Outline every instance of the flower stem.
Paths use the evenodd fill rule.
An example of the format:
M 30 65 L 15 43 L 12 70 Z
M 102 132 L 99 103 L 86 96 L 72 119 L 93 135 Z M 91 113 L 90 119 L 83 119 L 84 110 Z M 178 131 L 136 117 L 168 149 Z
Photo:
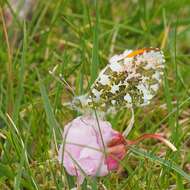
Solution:
M 177 151 L 177 148 L 169 141 L 162 136 L 158 134 L 145 134 L 141 136 L 135 140 L 134 141 L 126 140 L 128 146 L 136 144 L 142 141 L 142 140 L 149 139 L 156 139 L 162 142 L 166 145 L 173 151 Z

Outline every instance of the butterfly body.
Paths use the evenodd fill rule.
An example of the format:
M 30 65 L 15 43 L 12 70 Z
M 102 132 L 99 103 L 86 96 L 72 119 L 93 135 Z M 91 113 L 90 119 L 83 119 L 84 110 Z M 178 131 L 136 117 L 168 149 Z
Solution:
M 92 85 L 88 93 L 77 98 L 83 108 L 97 108 L 95 109 L 106 111 L 113 108 L 115 109 L 119 109 L 127 107 L 130 108 L 134 106 L 140 107 L 149 104 L 151 99 L 155 96 L 160 85 L 162 78 L 165 60 L 162 52 L 157 48 L 143 48 L 145 49 L 134 50 L 136 51 L 128 50 L 121 54 L 113 56 L 109 61 L 109 63 L 100 73 L 97 78 Z

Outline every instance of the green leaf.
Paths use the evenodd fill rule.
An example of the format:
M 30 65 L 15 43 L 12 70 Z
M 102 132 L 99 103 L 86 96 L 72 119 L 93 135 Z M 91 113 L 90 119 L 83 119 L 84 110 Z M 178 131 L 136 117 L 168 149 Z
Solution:
M 15 174 L 14 173 L 11 169 L 10 166 L 2 164 L 1 162 L 0 165 L 0 178 L 5 177 L 12 179 L 13 179 Z

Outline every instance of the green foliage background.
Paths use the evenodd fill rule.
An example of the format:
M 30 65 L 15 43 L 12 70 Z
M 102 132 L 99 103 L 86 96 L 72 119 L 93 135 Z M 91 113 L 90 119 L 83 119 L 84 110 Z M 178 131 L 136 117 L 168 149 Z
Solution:
M 184 0 L 138 0 L 106 0 L 102 1 L 86 0 L 36 0 L 31 20 L 21 21 L 15 12 L 12 25 L 7 29 L 3 24 L 3 17 L 1 13 L 0 47 L 0 189 L 32 189 L 69 189 L 74 186 L 74 179 L 68 176 L 56 160 L 57 146 L 61 143 L 60 132 L 66 123 L 77 116 L 77 113 L 62 105 L 72 100 L 73 95 L 68 92 L 68 86 L 59 81 L 57 77 L 61 74 L 73 90 L 75 96 L 85 93 L 101 69 L 108 63 L 108 59 L 114 54 L 122 52 L 126 49 L 135 49 L 145 47 L 160 47 L 164 52 L 166 59 L 166 65 L 164 83 L 157 96 L 148 107 L 135 109 L 135 125 L 128 139 L 133 139 L 145 133 L 162 133 L 175 144 L 179 151 L 173 153 L 167 148 L 155 141 L 146 141 L 131 149 L 126 157 L 121 163 L 124 169 L 121 174 L 113 173 L 105 177 L 86 181 L 95 189 L 104 189 L 104 185 L 108 189 L 144 189 L 148 190 L 163 189 L 190 189 L 190 102 L 190 0 Z M 124 109 L 115 116 L 108 117 L 114 128 L 121 131 L 125 128 L 130 117 L 130 112 Z M 6 0 L 0 4 L 2 13 L 3 6 L 10 4 Z M 54 76 L 48 73 L 55 68 Z M 86 184 L 80 188 L 87 189 Z M 148 151 L 143 152 L 142 148 Z

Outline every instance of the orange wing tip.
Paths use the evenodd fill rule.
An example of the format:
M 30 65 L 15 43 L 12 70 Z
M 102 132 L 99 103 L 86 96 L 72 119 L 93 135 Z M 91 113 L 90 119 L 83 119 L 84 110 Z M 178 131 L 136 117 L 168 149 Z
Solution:
M 127 55 L 128 58 L 135 57 L 135 56 L 143 54 L 145 52 L 156 51 L 160 51 L 161 52 L 159 48 L 141 48 L 143 49 L 139 49 L 134 51 Z

